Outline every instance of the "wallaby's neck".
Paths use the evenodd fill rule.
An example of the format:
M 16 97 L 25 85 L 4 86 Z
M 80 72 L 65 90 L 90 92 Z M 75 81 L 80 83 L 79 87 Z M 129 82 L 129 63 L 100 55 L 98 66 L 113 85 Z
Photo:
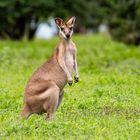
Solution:
M 66 39 L 60 38 L 60 42 L 64 44 L 65 45 L 67 45 L 71 43 L 72 41 L 71 37 L 70 39 Z

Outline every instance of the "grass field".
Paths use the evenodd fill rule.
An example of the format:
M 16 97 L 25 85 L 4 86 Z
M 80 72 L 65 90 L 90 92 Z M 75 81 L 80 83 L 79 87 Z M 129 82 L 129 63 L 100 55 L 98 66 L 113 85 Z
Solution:
M 47 42 L 48 41 L 42 41 L 36 40 L 31 42 L 21 41 L 23 42 L 0 41 L 0 140 L 5 139 L 19 140 L 22 139 L 28 140 L 51 139 L 87 139 L 96 140 L 100 139 L 111 140 L 140 140 L 140 47 L 130 46 L 115 42 L 105 36 L 97 35 L 92 36 L 75 36 L 73 39 L 77 45 L 78 51 L 78 59 L 80 82 L 71 86 L 73 87 L 66 86 L 65 93 L 62 103 L 56 114 L 55 119 L 51 122 L 45 121 L 45 114 L 39 115 L 33 115 L 27 120 L 18 121 L 18 118 L 22 107 L 24 90 L 26 83 L 32 72 L 46 60 L 52 53 L 57 43 L 58 39 L 56 38 Z

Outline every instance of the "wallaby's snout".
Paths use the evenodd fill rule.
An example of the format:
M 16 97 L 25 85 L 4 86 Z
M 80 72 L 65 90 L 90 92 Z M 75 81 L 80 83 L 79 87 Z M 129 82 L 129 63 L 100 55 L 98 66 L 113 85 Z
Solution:
M 67 39 L 71 38 L 70 37 L 70 34 L 66 34 Z
M 60 18 L 56 18 L 55 21 L 59 29 L 59 36 L 62 38 L 66 39 L 70 39 L 73 33 L 73 29 L 76 17 L 75 19 L 75 17 L 71 17 L 67 22 L 65 22 Z

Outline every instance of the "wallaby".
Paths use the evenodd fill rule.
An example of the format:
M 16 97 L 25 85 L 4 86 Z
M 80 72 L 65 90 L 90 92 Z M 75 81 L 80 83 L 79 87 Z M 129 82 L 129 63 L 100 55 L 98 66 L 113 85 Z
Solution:
M 75 74 L 74 79 L 77 83 L 79 79 L 78 72 L 77 64 L 76 55 L 77 50 L 75 45 L 71 39 L 71 37 L 73 33 L 73 29 L 76 17 L 72 17 L 66 22 L 64 22 L 61 18 L 57 18 L 56 17 L 55 22 L 59 29 L 59 33 L 60 41 L 58 45 L 51 58 L 46 62 L 36 71 L 35 71 L 31 77 L 28 82 L 25 90 L 24 105 L 21 115 L 22 118 L 27 118 L 33 113 L 37 113 L 46 112 L 46 118 L 47 120 L 51 120 L 54 116 L 55 112 L 60 104 L 62 100 L 64 92 L 63 88 L 64 88 L 67 83 L 71 86 L 73 82 L 72 76 L 72 72 L 75 71 Z

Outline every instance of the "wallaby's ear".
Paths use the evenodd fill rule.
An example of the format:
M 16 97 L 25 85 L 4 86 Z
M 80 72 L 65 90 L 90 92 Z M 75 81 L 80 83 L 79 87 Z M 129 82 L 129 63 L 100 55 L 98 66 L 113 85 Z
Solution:
M 77 17 L 72 16 L 74 17 L 72 17 L 65 23 L 73 26 L 74 26 L 74 25 L 76 18 Z
M 55 17 L 55 23 L 58 25 L 56 26 L 60 26 L 58 27 L 62 26 L 63 20 L 61 18 L 57 17 L 56 19 Z

